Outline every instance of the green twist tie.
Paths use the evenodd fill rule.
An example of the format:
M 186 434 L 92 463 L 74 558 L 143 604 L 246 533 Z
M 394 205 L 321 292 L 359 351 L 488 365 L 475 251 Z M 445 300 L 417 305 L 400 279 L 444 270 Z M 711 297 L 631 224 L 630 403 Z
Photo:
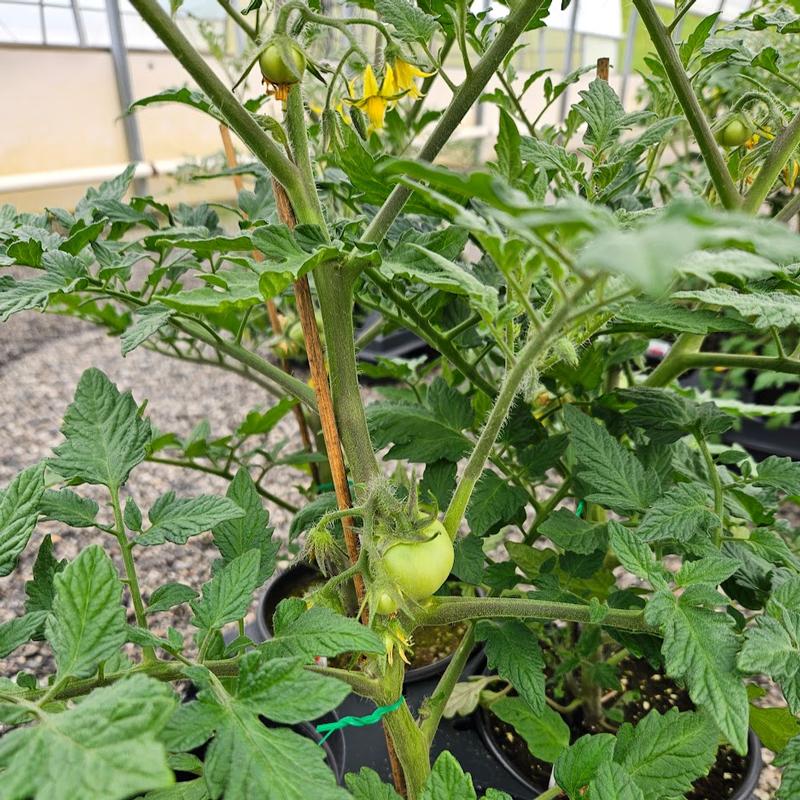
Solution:
M 362 717 L 346 716 L 339 719 L 334 722 L 321 724 L 316 727 L 316 731 L 321 734 L 325 734 L 318 744 L 322 745 L 335 730 L 347 727 L 365 727 L 379 722 L 383 716 L 399 709 L 405 699 L 401 696 L 395 703 L 387 706 L 379 706 L 370 714 Z
M 576 516 L 581 517 L 583 513 L 585 506 L 585 500 L 581 499 L 578 504 L 576 510 Z

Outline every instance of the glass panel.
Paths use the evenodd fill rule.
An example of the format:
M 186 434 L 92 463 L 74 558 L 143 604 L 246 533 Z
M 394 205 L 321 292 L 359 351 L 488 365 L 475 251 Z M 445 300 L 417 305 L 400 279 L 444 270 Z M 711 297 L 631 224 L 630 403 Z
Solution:
M 136 14 L 124 14 L 122 17 L 125 43 L 128 48 L 155 49 L 164 49 L 159 40 L 146 23 Z
M 71 45 L 79 45 L 79 39 L 73 13 L 71 9 L 46 7 L 45 12 L 46 38 L 48 44 Z
M 0 4 L 0 41 L 19 43 L 43 43 L 40 19 L 40 11 L 37 6 Z
M 84 28 L 86 32 L 87 45 L 98 47 L 110 47 L 110 37 L 106 13 L 104 11 L 82 10 L 82 17 Z
M 106 6 L 105 0 L 78 0 L 78 4 L 81 9 L 95 9 L 104 10 Z

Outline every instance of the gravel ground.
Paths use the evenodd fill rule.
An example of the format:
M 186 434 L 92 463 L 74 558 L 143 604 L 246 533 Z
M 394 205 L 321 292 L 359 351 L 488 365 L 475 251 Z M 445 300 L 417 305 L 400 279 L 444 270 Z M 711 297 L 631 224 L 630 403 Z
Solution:
M 121 390 L 132 389 L 137 402 L 148 399 L 148 414 L 158 429 L 186 436 L 201 419 L 208 418 L 213 434 L 227 435 L 249 408 L 270 405 L 271 399 L 256 385 L 218 369 L 175 361 L 140 348 L 122 359 L 118 341 L 82 321 L 43 314 L 18 314 L 0 328 L 0 487 L 6 484 L 15 473 L 45 457 L 60 440 L 59 426 L 82 372 L 90 366 L 101 368 Z M 187 546 L 166 545 L 141 549 L 137 555 L 138 574 L 145 595 L 166 581 L 179 581 L 198 588 L 210 577 L 210 564 L 217 555 L 208 535 L 192 538 Z M 108 536 L 88 530 L 74 531 L 56 523 L 40 524 L 21 560 L 20 567 L 0 584 L 0 623 L 24 612 L 24 581 L 29 579 L 39 542 L 46 533 L 52 534 L 57 558 L 73 558 L 81 547 L 93 542 L 108 547 Z M 129 490 L 144 510 L 161 494 L 172 489 L 181 497 L 206 493 L 224 493 L 227 482 L 211 475 L 147 462 L 134 471 Z M 0 675 L 12 676 L 22 669 L 43 676 L 53 667 L 46 645 L 31 643 L 17 650 L 11 657 L 0 662 Z M 301 475 L 284 468 L 267 488 L 297 505 L 302 498 L 294 487 Z M 756 796 L 761 800 L 774 797 L 779 783 L 778 769 L 766 767 Z M 155 627 L 172 625 L 185 634 L 191 632 L 185 607 L 183 615 L 154 614 Z M 285 536 L 292 515 L 266 501 L 277 534 Z M 272 440 L 297 437 L 291 415 L 271 433 Z M 104 503 L 103 491 L 96 487 L 82 487 L 80 491 Z M 780 694 L 773 686 L 765 702 L 781 703 Z M 771 761 L 771 752 L 764 750 L 765 762 Z

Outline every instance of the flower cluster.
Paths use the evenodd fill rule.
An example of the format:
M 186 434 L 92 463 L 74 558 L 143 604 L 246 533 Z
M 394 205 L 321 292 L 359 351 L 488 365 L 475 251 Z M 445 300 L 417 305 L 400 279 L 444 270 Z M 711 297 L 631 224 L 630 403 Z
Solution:
M 433 74 L 422 71 L 415 65 L 400 58 L 395 58 L 392 65 L 386 65 L 380 86 L 371 65 L 367 65 L 362 76 L 362 88 L 360 97 L 352 97 L 347 101 L 366 114 L 371 131 L 383 129 L 386 111 L 390 108 L 401 98 L 407 95 L 416 99 L 422 96 L 415 82 L 417 77 L 428 77 Z

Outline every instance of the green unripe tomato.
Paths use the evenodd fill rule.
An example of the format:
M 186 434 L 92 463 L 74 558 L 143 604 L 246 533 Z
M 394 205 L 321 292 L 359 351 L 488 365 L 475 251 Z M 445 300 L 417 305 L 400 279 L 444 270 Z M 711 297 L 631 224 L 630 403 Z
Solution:
M 403 596 L 418 602 L 425 600 L 435 593 L 447 579 L 451 572 L 454 560 L 454 551 L 452 542 L 441 522 L 433 521 L 421 529 L 421 534 L 426 537 L 426 541 L 412 542 L 399 542 L 390 547 L 383 556 L 382 563 L 386 573 Z M 395 600 L 385 591 L 378 600 L 378 613 L 392 613 L 397 610 Z
M 298 82 L 306 67 L 306 58 L 301 48 L 289 38 L 284 41 L 292 61 L 296 74 L 291 69 L 284 58 L 281 46 L 274 39 L 259 56 L 259 63 L 263 77 L 270 83 L 276 85 L 290 85 Z
M 718 143 L 724 147 L 733 148 L 741 146 L 752 136 L 753 132 L 751 128 L 747 125 L 741 117 L 734 116 L 717 132 L 716 136 Z

